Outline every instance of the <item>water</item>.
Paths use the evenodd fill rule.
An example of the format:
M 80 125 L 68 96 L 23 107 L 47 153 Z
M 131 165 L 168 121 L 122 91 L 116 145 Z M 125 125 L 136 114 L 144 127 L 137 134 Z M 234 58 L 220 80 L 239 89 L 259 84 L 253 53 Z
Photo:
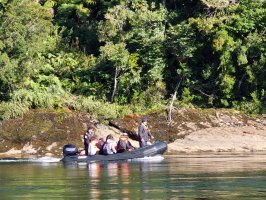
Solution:
M 30 199 L 119 199 L 227 199 L 266 199 L 266 154 L 259 154 L 208 154 L 186 155 L 159 157 L 149 158 L 126 162 L 81 164 L 63 165 L 58 158 L 51 158 L 45 157 L 37 159 L 3 160 L 0 161 L 0 199 Z

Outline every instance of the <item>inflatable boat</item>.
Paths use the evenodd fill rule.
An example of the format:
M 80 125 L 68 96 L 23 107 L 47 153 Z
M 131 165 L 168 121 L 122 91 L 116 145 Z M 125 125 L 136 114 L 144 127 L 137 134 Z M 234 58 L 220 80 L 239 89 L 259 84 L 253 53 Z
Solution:
M 107 161 L 105 162 L 111 161 L 128 160 L 138 158 L 150 157 L 151 156 L 160 155 L 164 153 L 167 149 L 167 144 L 164 142 L 160 141 L 156 141 L 154 144 L 150 145 L 140 148 L 127 152 L 119 153 L 108 155 L 94 155 L 92 156 L 80 155 L 79 156 L 77 147 L 73 145 L 65 145 L 63 149 L 64 158 L 61 161 L 65 163 L 78 162 L 85 162 L 89 163 L 92 162 L 96 162 Z

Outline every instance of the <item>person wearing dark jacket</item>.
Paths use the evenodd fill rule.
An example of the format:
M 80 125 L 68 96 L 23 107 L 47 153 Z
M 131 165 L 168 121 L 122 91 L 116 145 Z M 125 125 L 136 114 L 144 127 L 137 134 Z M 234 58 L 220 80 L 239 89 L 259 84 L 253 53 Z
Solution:
M 86 132 L 83 137 L 84 143 L 85 154 L 88 155 L 88 147 L 91 139 L 94 135 L 93 127 L 91 126 L 89 126 Z
M 118 153 L 122 153 L 126 151 L 130 151 L 135 149 L 134 145 L 133 147 L 129 140 L 128 135 L 127 133 L 122 133 L 119 138 L 119 140 L 117 146 L 117 151 Z
M 149 128 L 148 130 L 147 121 L 148 121 L 146 117 L 145 116 L 142 120 L 142 123 L 139 125 L 138 130 L 139 141 L 140 147 L 143 147 L 148 145 L 149 137 L 152 138 L 154 138 L 150 132 Z

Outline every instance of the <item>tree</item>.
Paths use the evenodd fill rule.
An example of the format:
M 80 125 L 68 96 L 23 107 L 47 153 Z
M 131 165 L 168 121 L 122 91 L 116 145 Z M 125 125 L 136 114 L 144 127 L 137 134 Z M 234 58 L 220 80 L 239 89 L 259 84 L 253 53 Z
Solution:
M 106 59 L 111 62 L 112 66 L 113 64 L 115 69 L 114 72 L 114 77 L 113 90 L 111 95 L 110 102 L 114 102 L 115 95 L 117 91 L 118 83 L 118 79 L 127 71 L 129 60 L 129 52 L 126 50 L 125 45 L 124 43 L 113 44 L 111 43 L 107 43 L 105 46 L 101 47 L 100 51 L 101 53 L 102 59 Z
M 50 5 L 53 7 L 55 15 L 53 23 L 59 26 L 62 30 L 62 35 L 65 41 L 78 50 L 86 52 L 88 54 L 92 54 L 97 53 L 99 46 L 96 29 L 97 25 L 97 19 L 99 10 L 98 9 L 98 0 L 76 0 L 72 1 L 66 0 L 58 0 L 60 1 L 52 0 L 45 0 L 44 3 L 46 5 Z
M 207 52 L 204 56 L 200 65 L 204 67 L 202 77 L 197 78 L 197 80 L 208 82 L 209 88 L 212 94 L 213 100 L 215 106 L 229 107 L 236 106 L 243 101 L 253 100 L 255 95 L 250 95 L 257 93 L 256 98 L 263 99 L 265 95 L 264 92 L 263 82 L 257 85 L 255 81 L 248 80 L 251 76 L 253 80 L 260 80 L 257 72 L 264 74 L 262 69 L 265 64 L 263 43 L 265 35 L 265 2 L 247 0 L 243 0 L 236 4 L 230 4 L 227 6 L 222 7 L 216 6 L 205 6 L 209 8 L 214 7 L 221 10 L 220 14 L 217 11 L 215 15 L 202 14 L 206 17 L 188 19 L 190 24 L 196 28 L 200 34 L 198 38 L 201 38 L 204 45 L 204 51 Z
M 110 44 L 117 45 L 123 44 L 124 48 L 128 51 L 131 56 L 130 57 L 138 58 L 137 66 L 134 64 L 135 69 L 131 72 L 138 76 L 138 70 L 141 66 L 141 74 L 143 78 L 142 82 L 144 86 L 153 87 L 158 82 L 162 81 L 163 77 L 163 70 L 165 65 L 163 44 L 165 36 L 165 27 L 164 23 L 165 17 L 165 11 L 163 7 L 157 8 L 153 5 L 149 5 L 143 0 L 139 0 L 135 1 L 126 1 L 121 3 L 121 4 L 109 9 L 105 16 L 105 20 L 99 23 L 99 38 L 101 42 L 104 42 L 108 47 Z M 135 87 L 140 87 L 141 83 L 139 82 L 138 86 L 135 84 L 138 78 L 133 83 Z M 113 70 L 116 71 L 114 76 L 115 78 L 118 70 Z M 147 87 L 141 89 L 146 91 Z M 132 62 L 136 63 L 136 59 Z M 124 58 L 122 55 L 122 61 Z M 117 69 L 117 64 L 115 67 Z
M 0 30 L 0 82 L 2 82 L 2 98 L 8 98 L 9 94 L 16 90 L 24 87 L 25 80 L 37 73 L 43 64 L 43 58 L 42 53 L 46 52 L 47 50 L 55 48 L 57 38 L 54 27 L 51 25 L 53 15 L 50 8 L 42 6 L 38 3 L 30 0 L 23 0 L 21 1 L 10 1 L 2 12 Z
M 169 74 L 165 79 L 171 79 L 172 81 L 167 83 L 171 84 L 170 88 L 174 88 L 173 93 L 172 91 L 170 103 L 167 109 L 168 119 L 169 124 L 173 124 L 172 117 L 172 111 L 174 107 L 174 103 L 177 97 L 178 91 L 183 80 L 185 88 L 191 88 L 195 82 L 191 80 L 193 76 L 193 69 L 191 65 L 195 63 L 195 52 L 197 51 L 198 47 L 196 40 L 196 34 L 194 29 L 188 24 L 184 22 L 170 27 L 167 32 L 167 39 L 166 41 L 167 51 L 169 55 L 169 59 L 171 58 L 172 62 L 174 65 L 167 69 Z M 180 92 L 180 96 L 182 95 Z M 170 66 L 170 61 L 169 64 Z

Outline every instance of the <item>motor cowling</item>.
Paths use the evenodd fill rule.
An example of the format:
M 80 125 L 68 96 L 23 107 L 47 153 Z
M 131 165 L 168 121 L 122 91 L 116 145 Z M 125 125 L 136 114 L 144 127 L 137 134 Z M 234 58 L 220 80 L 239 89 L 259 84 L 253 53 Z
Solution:
M 64 145 L 63 150 L 63 155 L 66 156 L 70 156 L 77 155 L 79 153 L 78 149 L 75 145 L 71 144 L 66 144 L 68 145 Z

